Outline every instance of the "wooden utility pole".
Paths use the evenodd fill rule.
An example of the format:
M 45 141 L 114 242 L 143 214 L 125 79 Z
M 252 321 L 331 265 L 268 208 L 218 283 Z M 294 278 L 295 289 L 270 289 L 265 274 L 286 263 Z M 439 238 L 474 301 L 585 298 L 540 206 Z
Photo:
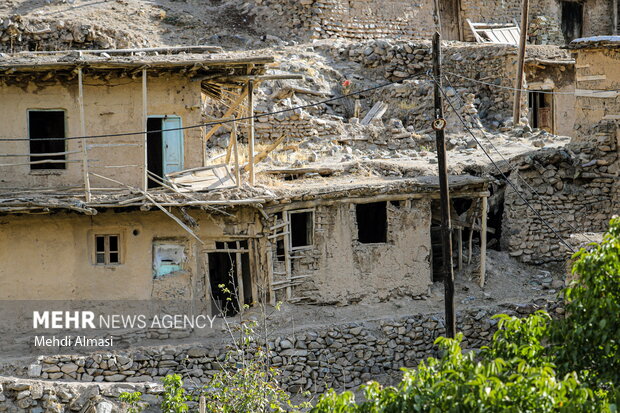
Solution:
M 254 147 L 255 143 L 254 139 L 254 99 L 253 95 L 254 87 L 254 80 L 249 80 L 247 85 L 248 95 L 248 117 L 249 115 L 248 124 L 248 149 L 249 181 L 250 185 L 254 185 L 255 181 L 254 160 Z
M 527 39 L 528 25 L 529 0 L 522 0 L 521 22 L 520 33 L 520 39 L 518 53 L 517 74 L 515 84 L 515 97 L 513 109 L 513 123 L 515 126 L 520 124 L 521 114 L 521 91 L 523 87 L 523 78 L 525 55 L 525 51 Z
M 444 129 L 446 125 L 443 115 L 443 111 L 441 91 L 441 47 L 440 43 L 441 39 L 439 32 L 434 32 L 432 49 L 433 55 L 433 75 L 435 80 L 434 95 L 434 105 L 435 111 L 433 124 L 433 128 L 436 132 L 436 143 L 439 173 L 440 198 L 441 210 L 441 227 L 442 249 L 443 268 L 442 268 L 445 291 L 445 319 L 446 337 L 454 338 L 456 330 L 454 300 L 454 279 L 452 263 L 452 250 L 449 193 Z

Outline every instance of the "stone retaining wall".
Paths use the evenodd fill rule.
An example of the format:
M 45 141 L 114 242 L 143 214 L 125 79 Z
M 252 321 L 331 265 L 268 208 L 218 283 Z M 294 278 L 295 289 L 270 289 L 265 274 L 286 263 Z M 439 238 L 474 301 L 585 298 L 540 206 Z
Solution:
M 271 363 L 282 371 L 281 383 L 291 394 L 303 390 L 319 393 L 330 387 L 338 389 L 354 387 L 374 378 L 383 381 L 400 377 L 400 367 L 415 367 L 422 359 L 435 355 L 434 339 L 444 333 L 443 314 L 418 314 L 393 319 L 341 324 L 322 329 L 301 331 L 295 334 L 279 337 L 269 342 Z M 179 373 L 195 384 L 206 383 L 212 375 L 220 369 L 220 364 L 228 351 L 225 346 L 185 346 L 142 349 L 129 352 L 106 352 L 85 356 L 73 355 L 40 357 L 36 363 L 29 368 L 29 374 L 39 379 L 106 383 L 160 381 L 166 374 Z M 525 305 L 508 305 L 492 308 L 478 308 L 456 313 L 458 328 L 465 336 L 463 347 L 473 349 L 487 344 L 496 328 L 496 320 L 489 318 L 496 313 L 529 314 L 541 307 L 549 306 L 555 308 L 555 304 L 543 300 L 538 302 Z

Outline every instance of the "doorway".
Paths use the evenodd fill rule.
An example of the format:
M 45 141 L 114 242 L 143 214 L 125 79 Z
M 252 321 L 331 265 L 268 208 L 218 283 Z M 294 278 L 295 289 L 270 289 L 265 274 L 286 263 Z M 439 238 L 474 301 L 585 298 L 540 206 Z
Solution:
M 583 4 L 575 1 L 561 1 L 561 29 L 566 43 L 570 43 L 573 40 L 582 36 L 583 18 Z
M 460 0 L 439 0 L 439 6 L 441 26 L 441 34 L 442 40 L 462 40 L 461 31 L 462 31 L 460 9 Z
M 228 242 L 216 242 L 216 250 L 208 253 L 209 283 L 211 292 L 212 314 L 229 317 L 238 314 L 242 305 L 252 305 L 254 300 L 249 251 L 247 241 L 232 241 Z
M 181 129 L 181 118 L 176 116 L 152 116 L 147 119 L 147 162 L 148 170 L 159 177 L 164 178 L 166 174 L 179 171 L 183 169 L 183 132 Z M 160 184 L 149 177 L 148 186 L 150 188 L 161 186 Z
M 532 91 L 528 93 L 528 107 L 529 111 L 528 116 L 530 124 L 533 128 L 542 129 L 550 133 L 554 133 L 553 116 L 553 105 L 552 94 L 539 91 Z

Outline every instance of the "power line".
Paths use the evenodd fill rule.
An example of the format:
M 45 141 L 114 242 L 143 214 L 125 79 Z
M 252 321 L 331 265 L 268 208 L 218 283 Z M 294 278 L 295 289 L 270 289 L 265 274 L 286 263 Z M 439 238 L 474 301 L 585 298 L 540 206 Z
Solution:
M 577 228 L 576 228 L 561 216 L 558 211 L 546 202 L 541 194 L 540 194 L 522 177 L 516 169 L 514 172 L 519 179 L 536 195 L 545 206 L 553 212 L 568 226 L 575 232 L 579 232 Z M 491 146 L 505 162 L 509 162 L 498 149 L 493 143 L 491 139 L 487 137 L 485 131 L 479 126 L 476 127 L 480 130 L 487 141 Z M 464 104 L 464 100 L 459 93 L 455 93 L 458 97 L 462 104 Z M 451 87 L 453 86 L 450 81 L 446 76 L 445 78 Z M 589 242 L 594 242 L 585 235 L 584 236 Z
M 514 91 L 531 92 L 535 91 L 537 93 L 553 95 L 568 95 L 573 96 L 576 94 L 573 92 L 557 92 L 540 90 L 522 89 L 518 89 L 513 87 L 505 86 L 483 81 L 471 78 L 455 73 L 445 71 L 444 73 L 457 77 L 471 81 L 477 83 L 493 87 Z M 597 93 L 614 92 L 620 92 L 620 89 L 609 89 L 604 90 L 591 90 L 592 94 L 596 95 Z
M 534 213 L 553 233 L 570 251 L 574 253 L 576 252 L 573 247 L 564 240 L 558 233 L 539 213 L 520 192 L 516 186 L 502 171 L 487 151 L 481 144 L 481 143 L 473 133 L 453 104 L 446 94 L 442 87 L 438 88 L 452 109 L 468 132 L 481 148 L 487 157 L 492 163 L 505 180 L 513 189 L 521 199 Z M 436 79 L 429 75 L 433 81 L 439 84 Z
M 395 81 L 390 82 L 376 86 L 334 97 L 317 102 L 293 107 L 271 112 L 262 113 L 249 116 L 232 119 L 226 119 L 182 127 L 166 129 L 146 131 L 126 132 L 122 133 L 97 135 L 77 136 L 51 139 L 47 138 L 0 138 L 0 142 L 27 141 L 70 140 L 85 139 L 95 139 L 116 137 L 140 135 L 147 133 L 155 133 L 167 131 L 185 130 L 236 122 L 264 117 L 284 113 L 292 112 L 298 110 L 321 105 L 349 97 L 358 95 L 393 85 L 401 82 L 405 80 L 409 80 L 421 77 L 424 74 L 417 74 Z

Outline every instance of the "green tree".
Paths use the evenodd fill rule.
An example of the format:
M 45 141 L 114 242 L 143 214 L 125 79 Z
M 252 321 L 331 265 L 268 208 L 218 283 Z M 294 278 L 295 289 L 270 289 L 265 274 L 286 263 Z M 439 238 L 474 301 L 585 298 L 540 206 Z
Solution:
M 596 393 L 583 384 L 574 372 L 563 377 L 557 374 L 541 341 L 548 334 L 549 316 L 542 311 L 522 319 L 499 314 L 498 330 L 494 335 L 490 346 L 482 349 L 477 356 L 473 351 L 464 354 L 460 346 L 461 334 L 455 339 L 440 337 L 436 342 L 443 353 L 441 359 L 430 358 L 423 362 L 414 370 L 404 369 L 404 378 L 397 387 L 383 387 L 374 381 L 365 387 L 366 401 L 357 404 L 351 392 L 338 395 L 332 391 L 327 392 L 311 412 L 316 413 L 340 412 L 344 413 L 463 412 L 600 412 L 612 411 L 614 407 L 607 404 L 602 393 Z
M 561 371 L 566 372 L 576 370 L 582 372 L 582 376 L 595 385 L 605 388 L 620 384 L 620 354 L 619 350 L 620 338 L 620 219 L 613 219 L 601 244 L 592 244 L 586 249 L 582 249 L 574 255 L 575 262 L 572 271 L 577 277 L 565 291 L 566 316 L 554 323 L 551 336 L 555 346 L 553 350 L 557 353 L 557 362 Z

